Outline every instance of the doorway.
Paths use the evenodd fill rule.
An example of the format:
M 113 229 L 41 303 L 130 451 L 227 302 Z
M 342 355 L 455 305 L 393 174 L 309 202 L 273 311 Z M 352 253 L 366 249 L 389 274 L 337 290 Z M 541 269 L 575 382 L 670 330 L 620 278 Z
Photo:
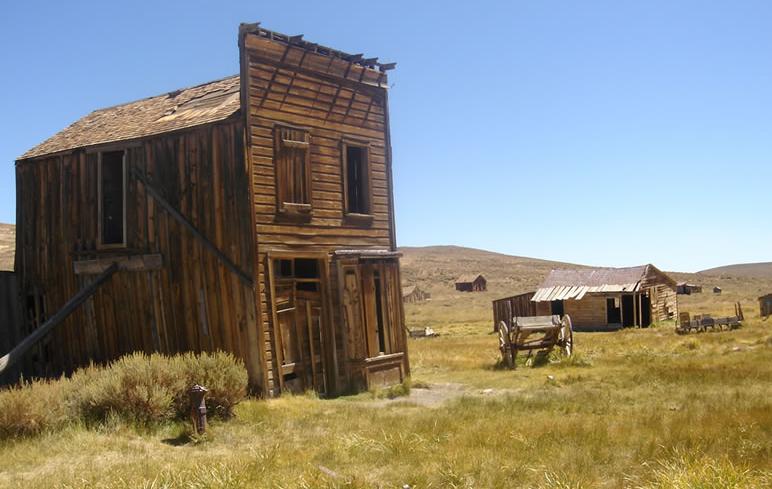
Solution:
M 276 360 L 279 372 L 279 389 L 297 393 L 313 390 L 323 394 L 328 392 L 324 359 L 324 287 L 321 279 L 323 267 L 322 261 L 314 258 L 271 258 L 269 262 L 274 323 L 274 337 Z
M 612 325 L 617 325 L 621 324 L 621 306 L 619 298 L 615 297 L 610 297 L 606 299 L 607 305 L 607 324 Z
M 635 299 L 634 295 L 631 294 L 627 295 L 623 295 L 622 298 L 622 327 L 628 327 L 636 325 L 636 318 Z

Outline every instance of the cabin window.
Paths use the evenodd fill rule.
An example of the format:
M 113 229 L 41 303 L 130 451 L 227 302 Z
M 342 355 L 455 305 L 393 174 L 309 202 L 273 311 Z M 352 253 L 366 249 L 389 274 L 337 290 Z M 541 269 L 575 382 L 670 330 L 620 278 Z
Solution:
M 276 174 L 277 202 L 277 209 L 279 213 L 293 215 L 310 215 L 312 205 L 311 192 L 310 135 L 307 129 L 282 126 L 275 126 L 275 133 L 274 157 Z
M 350 217 L 367 216 L 371 215 L 370 176 L 368 146 L 360 143 L 344 142 L 342 146 L 342 168 L 344 191 L 344 206 L 346 214 Z
M 99 181 L 98 191 L 99 237 L 100 246 L 108 247 L 116 247 L 125 246 L 126 242 L 126 174 L 125 151 L 111 151 L 99 153 L 98 177 Z

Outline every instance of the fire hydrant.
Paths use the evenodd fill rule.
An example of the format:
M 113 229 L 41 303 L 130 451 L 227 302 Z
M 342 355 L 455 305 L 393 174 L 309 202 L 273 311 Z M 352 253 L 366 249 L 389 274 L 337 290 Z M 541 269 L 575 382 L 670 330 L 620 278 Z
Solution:
M 207 420 L 207 410 L 205 401 L 205 397 L 208 389 L 200 385 L 196 384 L 189 390 L 189 394 L 191 403 L 191 416 L 196 434 L 203 434 L 206 432 Z

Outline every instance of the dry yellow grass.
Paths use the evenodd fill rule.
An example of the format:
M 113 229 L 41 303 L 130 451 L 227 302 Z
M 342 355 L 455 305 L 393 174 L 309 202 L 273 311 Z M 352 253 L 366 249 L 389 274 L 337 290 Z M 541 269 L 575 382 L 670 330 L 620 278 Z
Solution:
M 237 407 L 235 420 L 214 423 L 208 438 L 191 443 L 182 424 L 166 424 L 152 430 L 133 428 L 116 421 L 94 430 L 78 426 L 32 438 L 0 442 L 0 487 L 166 488 L 171 487 L 229 488 L 240 487 L 409 487 L 680 488 L 758 488 L 772 485 L 772 331 L 750 309 L 745 327 L 741 330 L 679 336 L 669 327 L 576 335 L 577 359 L 511 371 L 497 369 L 497 339 L 491 334 L 490 299 L 515 292 L 493 275 L 491 293 L 457 294 L 445 280 L 431 285 L 436 300 L 407 308 L 411 328 L 429 324 L 442 334 L 439 338 L 409 341 L 414 383 L 447 398 L 430 408 L 419 402 L 426 389 L 413 388 L 410 396 L 388 402 L 368 394 L 323 401 L 313 396 L 292 396 L 266 401 L 248 400 Z M 689 307 L 717 310 L 728 308 L 735 296 L 730 285 L 722 297 L 694 296 Z M 407 259 L 405 276 L 417 273 Z

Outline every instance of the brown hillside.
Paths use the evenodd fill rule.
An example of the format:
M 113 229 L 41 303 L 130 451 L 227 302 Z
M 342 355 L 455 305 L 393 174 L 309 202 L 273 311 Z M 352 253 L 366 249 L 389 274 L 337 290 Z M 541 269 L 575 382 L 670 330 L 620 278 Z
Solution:
M 0 223 L 0 271 L 12 271 L 14 267 L 15 243 L 15 225 Z
M 701 275 L 718 276 L 748 277 L 757 278 L 767 278 L 772 279 L 772 262 L 762 262 L 758 263 L 736 264 L 713 268 L 697 272 Z

